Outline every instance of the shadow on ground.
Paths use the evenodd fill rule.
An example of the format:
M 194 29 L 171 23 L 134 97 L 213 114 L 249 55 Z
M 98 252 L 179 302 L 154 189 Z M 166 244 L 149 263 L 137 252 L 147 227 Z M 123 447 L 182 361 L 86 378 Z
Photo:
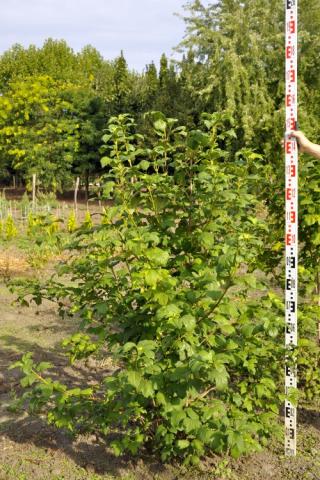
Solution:
M 113 438 L 99 438 L 94 435 L 81 435 L 76 438 L 72 437 L 69 433 L 48 425 L 45 420 L 36 416 L 29 416 L 25 413 L 9 411 L 8 406 L 14 397 L 22 394 L 19 369 L 8 370 L 9 365 L 21 358 L 22 352 L 32 351 L 35 362 L 44 361 L 50 362 L 55 366 L 49 371 L 50 377 L 63 383 L 73 388 L 84 387 L 100 382 L 103 377 L 111 374 L 114 369 L 111 363 L 91 362 L 90 366 L 84 361 L 71 366 L 59 344 L 49 349 L 40 346 L 36 337 L 34 341 L 28 341 L 12 335 L 1 335 L 0 341 L 4 347 L 0 352 L 0 452 L 7 448 L 7 454 L 0 453 L 0 463 L 16 462 L 17 452 L 23 452 L 22 456 L 27 461 L 31 461 L 29 452 L 39 448 L 40 461 L 33 457 L 32 462 L 42 462 L 42 468 L 51 469 L 50 465 L 72 459 L 75 465 L 95 474 L 120 476 L 129 471 L 136 472 L 143 471 L 139 477 L 145 479 L 152 479 L 163 472 L 166 480 L 174 479 L 176 475 L 151 458 L 141 458 L 137 460 L 127 457 L 117 458 L 108 446 Z M 10 459 L 10 450 L 14 451 L 14 458 Z M 30 327 L 30 330 L 36 332 L 35 327 Z M 47 332 L 50 335 L 51 326 Z M 56 325 L 57 329 L 62 328 Z
M 83 361 L 71 366 L 61 347 L 61 340 L 75 331 L 77 322 L 68 319 L 62 320 L 57 316 L 52 304 L 26 309 L 11 305 L 12 298 L 2 289 L 0 283 L 0 480 L 13 480 L 18 478 L 37 480 L 99 480 L 111 480 L 110 476 L 129 480 L 177 480 L 182 478 L 196 480 L 217 480 L 215 473 L 216 459 L 210 457 L 206 473 L 196 473 L 190 470 L 184 478 L 177 468 L 163 466 L 152 457 L 142 456 L 135 460 L 131 457 L 115 458 L 110 447 L 111 438 L 101 438 L 94 435 L 81 435 L 75 438 L 63 431 L 47 425 L 44 419 L 10 411 L 7 407 L 14 396 L 21 394 L 19 370 L 8 370 L 8 366 L 20 358 L 22 354 L 29 351 L 33 352 L 35 362 L 48 361 L 54 365 L 49 376 L 71 387 L 83 387 L 100 382 L 102 378 L 112 373 L 114 367 L 110 361 Z M 299 443 L 300 453 L 296 459 L 282 459 L 282 446 L 277 447 L 276 451 L 267 451 L 229 464 L 236 473 L 231 477 L 240 480 L 286 480 L 290 479 L 309 480 L 320 480 L 319 444 L 320 446 L 320 414 L 314 406 L 309 409 L 299 407 Z
M 320 407 L 318 411 L 313 408 L 300 407 L 298 412 L 299 416 L 299 422 L 302 424 L 311 426 L 316 429 L 320 431 Z

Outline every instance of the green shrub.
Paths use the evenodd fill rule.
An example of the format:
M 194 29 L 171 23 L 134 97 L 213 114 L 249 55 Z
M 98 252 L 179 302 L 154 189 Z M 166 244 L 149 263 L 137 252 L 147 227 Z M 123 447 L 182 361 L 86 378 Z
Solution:
M 159 453 L 162 459 L 183 458 L 185 462 L 195 464 L 208 452 L 230 452 L 234 457 L 259 450 L 277 430 L 278 407 L 283 403 L 284 313 L 283 303 L 271 289 L 261 269 L 265 236 L 269 234 L 266 220 L 256 214 L 261 207 L 254 196 L 260 181 L 248 168 L 249 151 L 231 158 L 221 146 L 234 130 L 223 131 L 224 116 L 205 115 L 203 130 L 188 131 L 173 120 L 154 113 L 154 134 L 157 139 L 152 147 L 145 148 L 142 136 L 135 133 L 132 119 L 125 115 L 110 119 L 108 134 L 104 135 L 105 155 L 101 162 L 108 170 L 103 179 L 105 199 L 113 198 L 113 204 L 105 211 L 102 225 L 93 232 L 79 231 L 73 243 L 77 256 L 59 272 L 73 277 L 73 284 L 68 286 L 53 280 L 46 286 L 34 284 L 33 289 L 22 289 L 21 296 L 31 292 L 37 302 L 46 297 L 59 302 L 61 313 L 78 314 L 82 320 L 82 333 L 66 342 L 72 360 L 87 357 L 101 347 L 107 347 L 120 368 L 91 388 L 70 388 L 42 375 L 43 365 L 37 366 L 28 354 L 18 364 L 25 374 L 22 383 L 27 389 L 24 398 L 32 409 L 46 411 L 50 423 L 76 431 L 78 427 L 105 433 L 116 431 L 121 434 L 112 446 L 117 454 L 128 451 L 135 455 L 142 447 Z M 71 306 L 64 309 L 64 298 Z M 297 394 L 289 391 L 292 398 Z
M 86 228 L 91 229 L 93 226 L 92 218 L 90 213 L 87 209 L 85 216 L 84 221 L 83 223 Z
M 63 247 L 63 234 L 60 230 L 59 224 L 63 221 L 54 216 L 53 214 L 39 214 L 29 213 L 27 221 L 27 228 L 28 244 L 24 247 L 27 252 L 27 263 L 34 269 L 40 270 L 49 261 L 56 255 L 60 253 Z
M 59 204 L 55 193 L 53 192 L 48 193 L 46 192 L 38 192 L 37 197 L 37 203 L 51 209 L 58 208 Z
M 9 240 L 14 238 L 18 235 L 18 231 L 13 218 L 10 214 L 6 219 L 4 223 L 4 227 L 3 230 L 5 237 L 6 240 Z
M 67 223 L 67 230 L 69 233 L 73 233 L 77 228 L 77 222 L 76 215 L 74 211 L 72 211 L 69 216 Z

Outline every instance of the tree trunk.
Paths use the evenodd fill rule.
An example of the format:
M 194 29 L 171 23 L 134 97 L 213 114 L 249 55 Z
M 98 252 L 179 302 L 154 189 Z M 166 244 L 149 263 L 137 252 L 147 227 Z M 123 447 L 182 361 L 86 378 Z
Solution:
M 85 188 L 86 202 L 88 202 L 89 198 L 89 173 L 87 170 L 85 173 Z

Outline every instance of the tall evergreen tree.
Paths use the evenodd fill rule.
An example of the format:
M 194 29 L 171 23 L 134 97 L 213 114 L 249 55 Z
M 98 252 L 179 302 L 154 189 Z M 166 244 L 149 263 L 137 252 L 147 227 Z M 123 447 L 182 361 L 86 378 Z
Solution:
M 193 96 L 200 98 L 203 108 L 210 111 L 227 111 L 236 120 L 238 140 L 234 148 L 244 145 L 254 146 L 264 152 L 271 153 L 279 143 L 283 125 L 284 59 L 283 51 L 284 37 L 284 5 L 277 0 L 220 0 L 205 7 L 200 0 L 196 0 L 187 5 L 188 14 L 185 18 L 187 28 L 186 37 L 181 46 L 194 53 L 195 61 L 188 73 L 188 80 L 191 85 L 189 89 Z M 319 23 L 320 0 L 300 0 L 300 68 L 301 118 L 308 117 L 308 121 L 315 126 L 319 121 L 309 117 L 319 99 L 320 65 L 315 56 L 320 46 L 320 39 L 318 33 Z
M 160 65 L 159 78 L 160 88 L 165 88 L 168 78 L 168 60 L 165 54 L 163 53 L 161 56 L 160 61 Z
M 120 113 L 124 112 L 126 107 L 127 101 L 127 96 L 130 90 L 130 81 L 128 68 L 126 60 L 124 56 L 123 51 L 121 51 L 120 56 L 115 59 L 114 66 L 113 87 L 115 103 L 116 112 Z
M 154 63 L 155 62 L 153 62 L 146 66 L 145 80 L 146 84 L 146 109 L 151 108 L 154 104 L 158 91 L 159 87 L 159 81 L 158 76 L 157 69 Z

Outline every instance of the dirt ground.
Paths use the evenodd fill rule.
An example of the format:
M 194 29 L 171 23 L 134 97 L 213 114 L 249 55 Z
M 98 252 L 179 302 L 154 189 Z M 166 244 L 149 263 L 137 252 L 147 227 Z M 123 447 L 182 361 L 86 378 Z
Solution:
M 294 459 L 284 458 L 282 445 L 276 443 L 263 453 L 233 461 L 227 458 L 214 457 L 205 460 L 200 470 L 184 470 L 178 467 L 161 465 L 155 459 L 142 457 L 134 459 L 128 457 L 116 458 L 108 446 L 93 435 L 74 439 L 67 434 L 47 425 L 44 419 L 36 418 L 12 411 L 8 408 L 19 386 L 18 371 L 6 369 L 26 351 L 32 351 L 36 360 L 44 360 L 52 362 L 56 367 L 54 373 L 59 379 L 76 386 L 84 381 L 89 384 L 112 369 L 112 365 L 92 362 L 88 364 L 83 362 L 71 367 L 62 352 L 60 342 L 75 330 L 75 322 L 68 320 L 60 320 L 53 305 L 48 302 L 38 307 L 23 308 L 12 303 L 14 299 L 0 278 L 0 480 L 142 480 L 270 480 L 320 480 L 320 409 L 313 406 L 306 410 L 300 409 L 299 422 L 298 456 Z M 24 265 L 22 261 L 12 262 L 12 268 Z

